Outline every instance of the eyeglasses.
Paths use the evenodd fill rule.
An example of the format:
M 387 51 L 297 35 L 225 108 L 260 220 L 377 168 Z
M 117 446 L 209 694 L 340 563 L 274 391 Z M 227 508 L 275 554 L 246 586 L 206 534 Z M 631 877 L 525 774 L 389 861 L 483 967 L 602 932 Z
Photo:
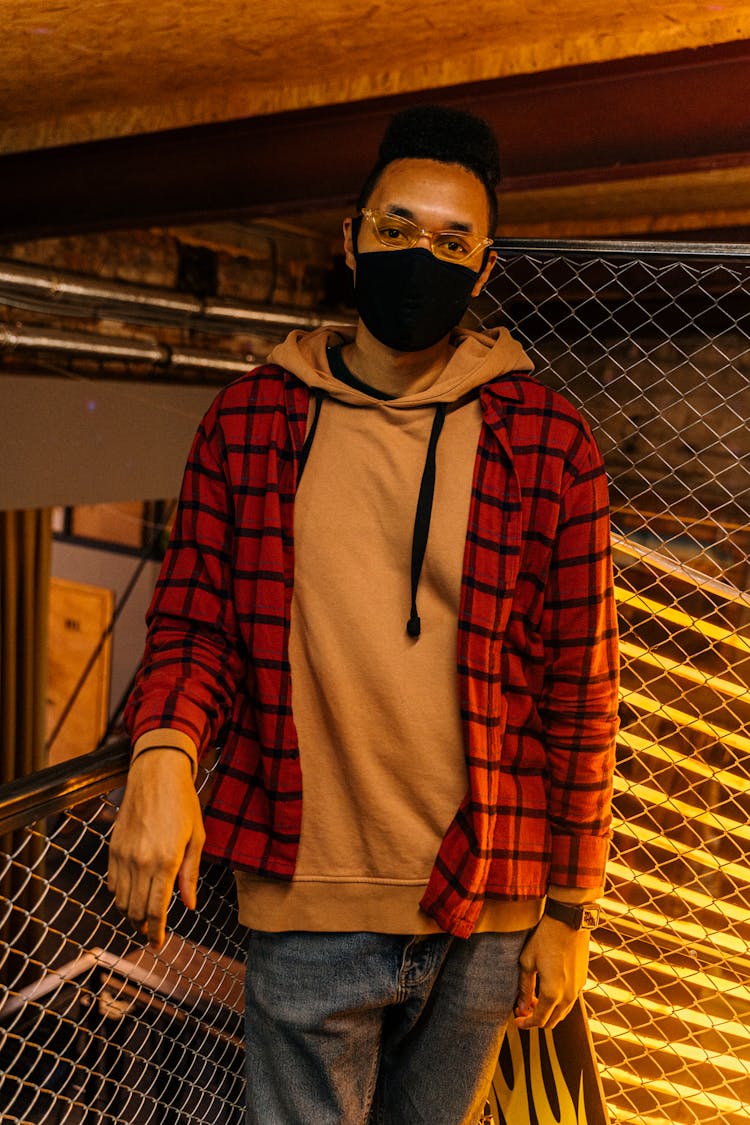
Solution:
M 390 249 L 405 249 L 414 247 L 422 237 L 428 238 L 430 251 L 438 259 L 454 263 L 465 264 L 480 251 L 492 245 L 493 240 L 489 238 L 481 238 L 468 232 L 450 230 L 430 231 L 420 227 L 417 223 L 398 215 L 378 210 L 363 208 L 360 214 L 367 220 L 377 241 L 382 245 Z

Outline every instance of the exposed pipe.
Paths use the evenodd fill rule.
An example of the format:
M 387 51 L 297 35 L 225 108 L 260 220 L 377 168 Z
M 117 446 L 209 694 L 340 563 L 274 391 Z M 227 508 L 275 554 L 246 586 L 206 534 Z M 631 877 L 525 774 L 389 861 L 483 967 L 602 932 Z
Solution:
M 202 317 L 235 322 L 243 322 L 250 326 L 255 324 L 278 329 L 290 329 L 296 327 L 303 327 L 309 329 L 328 326 L 345 325 L 353 326 L 355 322 L 351 317 L 339 316 L 321 316 L 308 312 L 297 314 L 292 310 L 281 310 L 274 308 L 260 308 L 255 309 L 245 306 L 240 306 L 229 300 L 215 298 L 202 302 Z
M 83 301 L 97 309 L 104 308 L 109 312 L 136 309 L 141 313 L 150 313 L 184 324 L 185 319 L 223 322 L 237 326 L 288 330 L 295 327 L 312 329 L 321 326 L 354 322 L 349 318 L 320 316 L 307 310 L 282 309 L 259 306 L 244 306 L 231 299 L 215 298 L 204 300 L 170 290 L 96 278 L 59 271 L 51 272 L 45 267 L 0 260 L 0 303 L 12 304 L 13 290 L 61 303 Z
M 6 261 L 0 263 L 0 288 L 17 288 L 56 300 L 85 299 L 90 302 L 110 305 L 120 303 L 136 305 L 156 311 L 176 313 L 182 316 L 201 313 L 201 301 L 193 296 L 177 294 L 170 290 L 151 287 L 141 287 L 129 283 L 117 282 L 56 271 L 52 273 L 45 267 Z
M 172 348 L 169 352 L 169 356 L 167 366 L 192 368 L 231 372 L 241 374 L 246 372 L 255 362 L 254 357 L 249 353 L 245 359 L 229 353 L 210 352 L 186 348 Z
M 197 368 L 241 374 L 246 372 L 254 361 L 252 355 L 245 358 L 224 352 L 212 352 L 186 348 L 173 348 L 150 341 L 142 341 L 137 339 L 40 328 L 12 327 L 0 324 L 0 350 L 15 351 L 54 351 L 82 357 L 147 363 L 165 368 Z
M 166 357 L 164 349 L 154 343 L 134 339 L 49 329 L 38 327 L 26 329 L 19 326 L 0 325 L 0 348 L 7 351 L 20 351 L 33 350 L 67 352 L 97 358 L 101 356 L 128 361 L 139 361 L 153 364 L 163 362 Z

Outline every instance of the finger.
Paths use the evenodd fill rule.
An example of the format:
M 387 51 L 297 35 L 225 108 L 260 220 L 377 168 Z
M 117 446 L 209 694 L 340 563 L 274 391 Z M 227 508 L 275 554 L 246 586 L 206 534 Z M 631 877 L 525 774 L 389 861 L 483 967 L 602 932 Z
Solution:
M 151 947 L 157 952 L 163 945 L 166 937 L 166 923 L 167 911 L 171 895 L 174 877 L 168 878 L 163 875 L 157 875 L 151 881 L 145 915 L 145 933 Z
M 119 865 L 117 858 L 110 847 L 107 874 L 107 887 L 109 892 L 114 895 L 118 881 Z
M 131 880 L 129 866 L 125 864 L 118 863 L 116 866 L 116 875 L 114 885 L 112 888 L 117 908 L 128 917 L 128 907 L 131 890 Z
M 532 999 L 531 1006 L 521 1010 L 517 1004 L 514 1008 L 513 1016 L 516 1026 L 524 1028 L 530 1026 L 535 1026 L 530 1021 L 537 1003 L 536 997 Z
M 147 913 L 147 905 L 149 900 L 151 883 L 151 875 L 143 869 L 134 863 L 128 866 L 129 878 L 129 896 L 126 911 L 128 918 L 142 933 Z
M 571 1010 L 575 1002 L 575 997 L 569 1001 L 566 999 L 562 1000 L 553 1010 L 550 1015 L 545 1026 L 550 1029 L 555 1027 L 564 1020 Z
M 522 968 L 519 974 L 519 984 L 517 996 L 514 1008 L 515 1013 L 519 1016 L 524 1016 L 530 1014 L 536 1005 L 537 999 L 535 994 L 536 980 L 537 974 L 535 970 L 528 970 Z
M 203 841 L 193 834 L 186 849 L 178 875 L 178 882 L 181 900 L 188 909 L 195 909 L 197 900 L 197 889 Z
M 546 1027 L 551 1016 L 557 1006 L 558 997 L 541 995 L 536 998 L 536 1002 L 526 1017 L 517 1020 L 517 1025 L 523 1028 L 542 1027 Z

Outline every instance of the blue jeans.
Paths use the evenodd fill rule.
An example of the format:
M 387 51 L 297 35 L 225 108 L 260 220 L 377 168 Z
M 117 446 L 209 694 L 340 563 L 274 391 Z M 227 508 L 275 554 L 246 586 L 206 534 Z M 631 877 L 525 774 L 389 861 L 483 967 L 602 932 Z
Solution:
M 429 1125 L 477 1125 L 496 1064 L 505 1023 L 517 994 L 520 953 L 528 931 L 505 934 L 483 933 L 461 940 L 444 934 L 416 936 L 367 933 L 253 932 L 250 937 L 246 985 L 246 1023 L 247 1125 Z

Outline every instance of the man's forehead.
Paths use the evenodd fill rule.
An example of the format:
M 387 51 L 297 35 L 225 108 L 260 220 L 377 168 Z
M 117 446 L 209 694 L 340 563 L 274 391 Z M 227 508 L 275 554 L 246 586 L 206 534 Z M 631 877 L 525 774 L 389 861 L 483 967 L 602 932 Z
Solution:
M 395 161 L 385 167 L 368 201 L 368 205 L 397 214 L 421 224 L 437 221 L 441 227 L 459 230 L 471 230 L 486 223 L 487 204 L 484 186 L 472 171 L 458 164 L 445 164 L 431 160 L 414 158 Z

